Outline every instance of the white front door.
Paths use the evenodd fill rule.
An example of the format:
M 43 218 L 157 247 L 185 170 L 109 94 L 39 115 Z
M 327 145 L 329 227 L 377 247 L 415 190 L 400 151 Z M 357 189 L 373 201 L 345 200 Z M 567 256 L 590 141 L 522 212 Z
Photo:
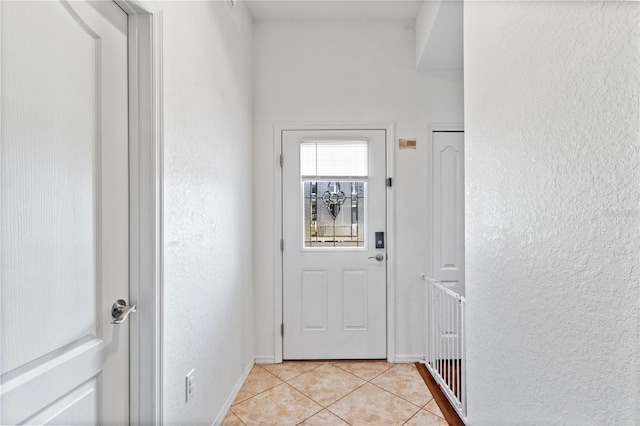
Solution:
M 112 325 L 112 304 L 118 299 L 129 299 L 128 268 L 128 153 L 127 16 L 114 2 L 0 2 L 1 49 L 0 237 L 1 333 L 1 373 L 0 404 L 2 424 L 128 424 L 129 416 L 128 322 Z
M 434 131 L 432 137 L 432 163 L 433 167 L 432 184 L 433 199 L 432 206 L 432 216 L 433 220 L 432 233 L 432 273 L 434 278 L 456 293 L 464 296 L 465 292 L 464 279 L 464 133 L 460 131 Z
M 283 168 L 282 174 L 283 224 L 283 316 L 284 320 L 283 359 L 386 359 L 386 235 L 385 130 L 355 131 L 284 131 L 282 138 Z

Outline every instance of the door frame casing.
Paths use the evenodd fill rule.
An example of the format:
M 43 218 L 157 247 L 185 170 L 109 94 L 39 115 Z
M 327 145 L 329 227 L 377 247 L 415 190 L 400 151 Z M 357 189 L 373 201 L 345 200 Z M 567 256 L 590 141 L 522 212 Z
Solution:
M 162 12 L 148 1 L 140 0 L 113 0 L 128 14 L 129 117 L 129 255 L 130 303 L 139 305 L 138 312 L 130 317 L 129 382 L 130 393 L 129 416 L 131 425 L 162 424 L 162 355 L 163 259 L 162 246 L 163 224 L 162 176 L 163 172 Z
M 385 162 L 386 169 L 385 178 L 394 178 L 395 124 L 391 122 L 279 122 L 274 124 L 273 132 L 274 174 L 273 182 L 274 204 L 274 233 L 272 245 L 274 254 L 274 363 L 283 363 L 283 337 L 281 333 L 281 324 L 283 324 L 283 253 L 280 248 L 280 242 L 283 237 L 282 182 L 282 167 L 280 167 L 280 156 L 282 152 L 282 137 L 284 131 L 316 131 L 339 130 L 351 131 L 364 130 L 385 130 Z M 386 187 L 386 201 L 387 267 L 386 285 L 387 327 L 386 333 L 387 347 L 387 362 L 395 363 L 395 268 L 394 187 Z

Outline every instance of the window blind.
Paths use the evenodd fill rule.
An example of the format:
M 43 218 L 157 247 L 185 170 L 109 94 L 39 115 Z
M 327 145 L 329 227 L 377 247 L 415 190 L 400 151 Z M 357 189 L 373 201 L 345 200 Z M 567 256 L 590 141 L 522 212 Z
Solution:
M 366 178 L 368 175 L 368 140 L 302 140 L 300 147 L 300 169 L 301 177 L 306 178 L 331 178 L 335 177 L 350 178 Z

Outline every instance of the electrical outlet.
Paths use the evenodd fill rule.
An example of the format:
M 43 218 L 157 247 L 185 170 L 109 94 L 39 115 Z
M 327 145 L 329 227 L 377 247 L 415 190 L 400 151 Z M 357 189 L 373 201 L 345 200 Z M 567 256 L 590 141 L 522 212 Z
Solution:
M 189 401 L 193 395 L 194 389 L 194 369 L 192 369 L 192 370 L 188 372 L 185 378 L 185 402 Z

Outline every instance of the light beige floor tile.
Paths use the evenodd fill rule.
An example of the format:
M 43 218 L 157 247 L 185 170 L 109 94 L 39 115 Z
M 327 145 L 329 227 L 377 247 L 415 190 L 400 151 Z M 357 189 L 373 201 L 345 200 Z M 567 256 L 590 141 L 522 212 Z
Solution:
M 345 422 L 341 419 L 325 409 L 306 420 L 299 425 L 312 426 L 349 426 L 349 424 Z
M 235 400 L 234 405 L 243 401 L 266 390 L 278 385 L 283 382 L 281 380 L 259 366 L 257 365 L 253 367 L 253 368 L 242 387 Z
M 260 366 L 282 380 L 287 381 L 301 374 L 313 369 L 322 364 L 321 362 L 303 361 L 286 361 L 280 364 L 264 364 Z
M 428 403 L 432 396 L 414 364 L 397 364 L 370 382 L 396 395 L 401 397 L 414 404 L 421 407 Z
M 420 408 L 373 385 L 368 383 L 328 407 L 330 411 L 354 426 L 365 425 L 401 425 L 415 414 Z
M 321 410 L 323 408 L 290 386 L 286 382 L 279 385 L 240 403 L 233 406 L 233 411 L 239 419 L 247 425 L 294 425 L 310 417 Z
M 426 410 L 422 409 L 407 422 L 404 426 L 449 426 L 446 420 Z
M 394 365 L 384 361 L 337 361 L 332 364 L 367 381 L 372 379 L 390 369 Z
M 288 383 L 313 400 L 325 407 L 362 385 L 365 381 L 341 369 L 330 364 L 324 364 L 291 380 Z
M 230 409 L 222 422 L 222 426 L 244 426 L 244 424 Z
M 429 411 L 443 418 L 444 418 L 444 416 L 440 409 L 435 400 L 431 400 L 424 408 Z

